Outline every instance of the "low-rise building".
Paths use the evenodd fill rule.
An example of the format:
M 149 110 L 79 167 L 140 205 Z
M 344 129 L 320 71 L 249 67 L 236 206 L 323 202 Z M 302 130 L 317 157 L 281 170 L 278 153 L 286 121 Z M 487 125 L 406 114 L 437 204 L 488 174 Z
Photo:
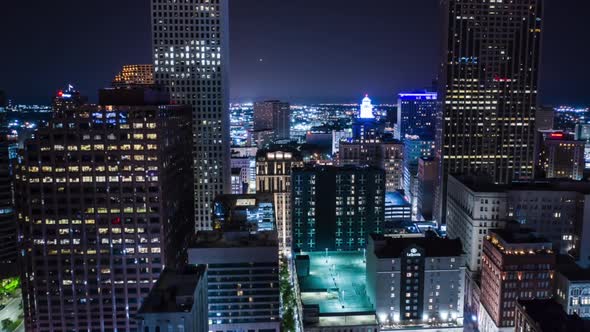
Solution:
M 296 256 L 296 264 L 298 298 L 300 299 L 303 327 L 305 332 L 329 332 L 346 331 L 361 332 L 378 331 L 378 326 L 373 305 L 367 292 L 366 279 L 366 267 L 365 258 L 362 252 L 339 252 L 327 251 L 304 253 Z
M 513 331 L 520 332 L 585 332 L 590 331 L 590 325 L 588 321 L 585 321 L 575 314 L 569 315 L 563 310 L 559 304 L 552 300 L 518 300 L 516 303 L 516 325 Z
M 167 269 L 161 274 L 158 280 L 144 301 L 136 316 L 138 321 L 139 331 L 148 332 L 173 332 L 177 331 L 192 332 L 199 332 L 208 331 L 207 304 L 207 289 L 206 270 L 205 266 L 196 267 L 192 266 L 180 271 L 175 271 Z
M 590 319 L 590 269 L 583 269 L 573 263 L 558 266 L 555 276 L 555 289 L 554 298 L 556 302 L 560 304 L 565 312 L 570 315 L 575 314 L 585 319 Z

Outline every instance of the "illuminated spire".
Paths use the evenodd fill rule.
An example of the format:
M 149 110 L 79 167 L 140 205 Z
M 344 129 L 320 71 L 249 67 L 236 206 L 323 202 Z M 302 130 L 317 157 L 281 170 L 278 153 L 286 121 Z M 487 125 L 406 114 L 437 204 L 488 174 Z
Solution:
M 373 113 L 373 106 L 371 100 L 368 96 L 369 95 L 365 95 L 365 97 L 362 101 L 360 112 L 360 118 L 374 118 Z

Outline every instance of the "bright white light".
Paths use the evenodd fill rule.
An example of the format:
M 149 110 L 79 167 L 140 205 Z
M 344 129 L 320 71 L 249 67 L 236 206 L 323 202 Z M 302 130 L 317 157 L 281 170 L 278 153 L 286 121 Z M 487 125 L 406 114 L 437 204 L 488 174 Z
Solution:
M 440 315 L 442 320 L 445 321 L 447 320 L 449 316 L 447 312 L 441 312 Z
M 379 316 L 379 321 L 382 322 L 386 322 L 387 320 L 387 314 L 383 313 L 380 313 Z
M 370 98 L 369 98 L 367 94 L 364 99 L 362 101 L 360 113 L 360 118 L 374 118 L 373 111 L 373 106 Z

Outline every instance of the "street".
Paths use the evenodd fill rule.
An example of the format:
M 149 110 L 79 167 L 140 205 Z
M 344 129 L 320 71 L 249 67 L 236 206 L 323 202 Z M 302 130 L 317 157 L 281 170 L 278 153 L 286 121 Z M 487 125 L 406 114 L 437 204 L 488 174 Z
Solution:
M 10 299 L 2 303 L 6 305 L 5 309 L 0 310 L 0 322 L 5 319 L 8 318 L 15 322 L 20 317 L 18 316 L 22 314 L 22 310 L 20 306 L 21 301 L 20 292 L 18 292 L 18 297 Z M 24 332 L 24 324 L 21 324 L 15 331 Z

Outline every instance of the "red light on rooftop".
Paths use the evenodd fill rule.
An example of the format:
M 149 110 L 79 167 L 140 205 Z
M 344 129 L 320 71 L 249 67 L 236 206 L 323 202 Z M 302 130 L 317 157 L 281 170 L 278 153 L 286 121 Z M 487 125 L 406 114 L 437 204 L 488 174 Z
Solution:
M 64 94 L 62 90 L 59 90 L 57 94 L 59 98 L 63 97 L 63 93 Z
M 563 138 L 564 136 L 564 134 L 562 133 L 551 133 L 550 136 L 550 138 Z

